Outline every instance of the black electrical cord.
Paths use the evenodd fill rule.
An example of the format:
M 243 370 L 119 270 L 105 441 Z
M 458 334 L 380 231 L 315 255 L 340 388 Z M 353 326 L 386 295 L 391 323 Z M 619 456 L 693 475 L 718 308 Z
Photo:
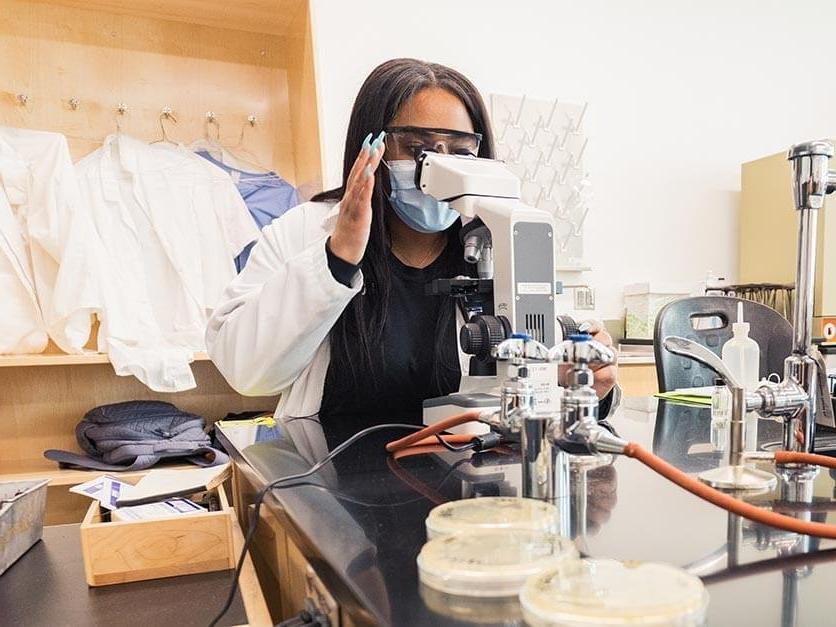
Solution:
M 425 427 L 416 425 L 394 423 L 390 424 L 373 425 L 355 434 L 336 447 L 326 456 L 305 472 L 285 476 L 275 480 L 262 488 L 257 494 L 254 503 L 254 509 L 234 574 L 231 588 L 223 607 L 211 622 L 209 627 L 215 627 L 231 607 L 238 588 L 240 576 L 244 561 L 257 528 L 260 515 L 260 509 L 266 495 L 272 490 L 293 487 L 299 484 L 281 485 L 287 482 L 298 481 L 314 474 L 357 441 L 369 434 L 380 430 L 397 428 L 418 431 Z
M 311 487 L 326 492 L 340 500 L 370 508 L 384 508 L 399 507 L 409 505 L 427 500 L 425 496 L 421 496 L 405 500 L 388 503 L 375 503 L 358 499 L 342 491 L 321 484 L 310 482 L 299 482 L 293 484 L 293 487 Z M 455 463 L 451 465 L 437 485 L 434 486 L 436 490 L 440 489 L 461 465 L 469 461 L 469 456 L 456 461 Z
M 475 439 L 461 446 L 455 446 L 449 443 L 443 438 L 441 434 L 434 434 L 440 444 L 445 448 L 450 451 L 455 452 L 462 452 L 474 449 L 476 445 Z

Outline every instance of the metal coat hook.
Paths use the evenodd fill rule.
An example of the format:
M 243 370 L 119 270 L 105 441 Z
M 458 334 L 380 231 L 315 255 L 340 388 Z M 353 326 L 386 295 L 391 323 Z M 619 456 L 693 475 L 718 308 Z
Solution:
M 207 111 L 205 115 L 206 121 L 206 125 L 205 134 L 208 140 L 209 136 L 209 126 L 214 124 L 216 131 L 215 140 L 220 142 L 220 125 L 214 112 L 212 111 Z
M 121 118 L 127 113 L 128 109 L 127 104 L 123 103 L 119 103 L 116 108 L 116 112 L 115 119 L 117 131 L 120 134 L 122 130 L 121 125 Z
M 255 114 L 251 114 L 247 116 L 246 121 L 242 125 L 238 143 L 237 146 L 239 148 L 243 146 L 245 130 L 248 125 L 253 128 L 257 125 L 258 119 Z
M 16 98 L 18 102 L 21 106 L 26 106 L 28 103 L 30 98 L 28 94 L 22 93 L 16 94 Z
M 175 143 L 170 140 L 165 129 L 164 120 L 168 119 L 172 121 L 176 124 L 177 120 L 171 108 L 167 106 L 162 108 L 159 118 L 159 122 L 161 130 L 162 136 L 160 139 L 152 143 L 166 142 L 171 143 Z
M 74 97 L 69 99 L 68 103 L 70 108 L 74 111 L 78 110 L 80 103 L 79 99 Z

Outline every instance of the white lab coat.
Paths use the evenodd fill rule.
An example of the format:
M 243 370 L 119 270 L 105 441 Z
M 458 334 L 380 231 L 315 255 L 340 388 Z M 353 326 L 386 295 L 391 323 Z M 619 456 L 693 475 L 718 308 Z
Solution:
M 174 392 L 196 387 L 189 364 L 195 351 L 203 350 L 206 324 L 224 289 L 236 274 L 234 259 L 243 248 L 258 237 L 258 230 L 232 180 L 225 172 L 183 148 L 159 145 L 151 146 L 121 134 L 107 137 L 102 147 L 75 165 L 84 201 L 91 208 L 93 219 L 108 260 L 101 272 L 104 300 L 98 339 L 98 350 L 108 353 L 118 375 L 134 375 L 155 391 Z
M 319 410 L 330 358 L 328 334 L 348 303 L 363 287 L 363 274 L 359 271 L 349 288 L 335 280 L 328 266 L 325 243 L 334 228 L 339 209 L 339 204 L 308 202 L 293 208 L 264 228 L 245 268 L 228 287 L 207 328 L 206 342 L 211 358 L 233 388 L 245 395 L 281 395 L 276 416 L 283 418 L 315 415 Z M 467 372 L 467 357 L 460 353 L 462 372 Z
M 93 313 L 99 309 L 101 302 L 97 273 L 101 250 L 86 206 L 82 204 L 65 136 L 55 133 L 0 127 L 0 177 L 6 201 L 0 209 L 0 228 L 5 240 L 6 265 L 0 268 L 0 283 L 3 287 L 4 335 L 0 352 L 41 352 L 46 344 L 40 331 L 45 329 L 60 348 L 69 353 L 81 353 L 90 335 Z M 36 296 L 37 305 L 26 304 Z M 7 342 L 17 334 L 18 340 Z
M 0 185 L 0 294 L 2 294 L 2 314 L 0 318 L 0 354 L 29 353 L 40 353 L 47 347 L 48 337 L 37 299 L 32 273 L 28 247 L 24 235 L 8 201 L 5 190 Z

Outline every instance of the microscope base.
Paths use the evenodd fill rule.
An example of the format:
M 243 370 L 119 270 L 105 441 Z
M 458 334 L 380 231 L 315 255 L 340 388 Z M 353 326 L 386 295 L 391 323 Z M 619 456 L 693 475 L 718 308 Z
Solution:
M 771 473 L 740 465 L 738 466 L 726 466 L 702 472 L 698 476 L 699 480 L 716 489 L 725 490 L 766 491 L 775 487 L 777 483 L 777 477 Z

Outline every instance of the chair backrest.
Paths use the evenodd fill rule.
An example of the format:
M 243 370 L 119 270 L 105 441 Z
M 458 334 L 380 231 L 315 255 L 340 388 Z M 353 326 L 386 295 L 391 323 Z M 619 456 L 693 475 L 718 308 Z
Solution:
M 674 335 L 684 337 L 700 343 L 720 356 L 723 344 L 733 336 L 732 323 L 737 321 L 737 304 L 743 302 L 744 320 L 750 323 L 750 337 L 756 341 L 760 348 L 760 360 L 759 377 L 762 378 L 772 373 L 782 375 L 784 359 L 790 354 L 792 343 L 792 326 L 782 315 L 765 305 L 737 298 L 716 296 L 699 296 L 683 298 L 672 302 L 661 309 L 655 321 L 654 336 L 654 349 L 659 390 L 668 391 L 680 388 L 697 387 L 712 385 L 716 375 L 709 369 L 687 358 L 677 356 L 665 350 L 662 344 L 663 338 Z M 708 324 L 712 320 L 717 324 Z

